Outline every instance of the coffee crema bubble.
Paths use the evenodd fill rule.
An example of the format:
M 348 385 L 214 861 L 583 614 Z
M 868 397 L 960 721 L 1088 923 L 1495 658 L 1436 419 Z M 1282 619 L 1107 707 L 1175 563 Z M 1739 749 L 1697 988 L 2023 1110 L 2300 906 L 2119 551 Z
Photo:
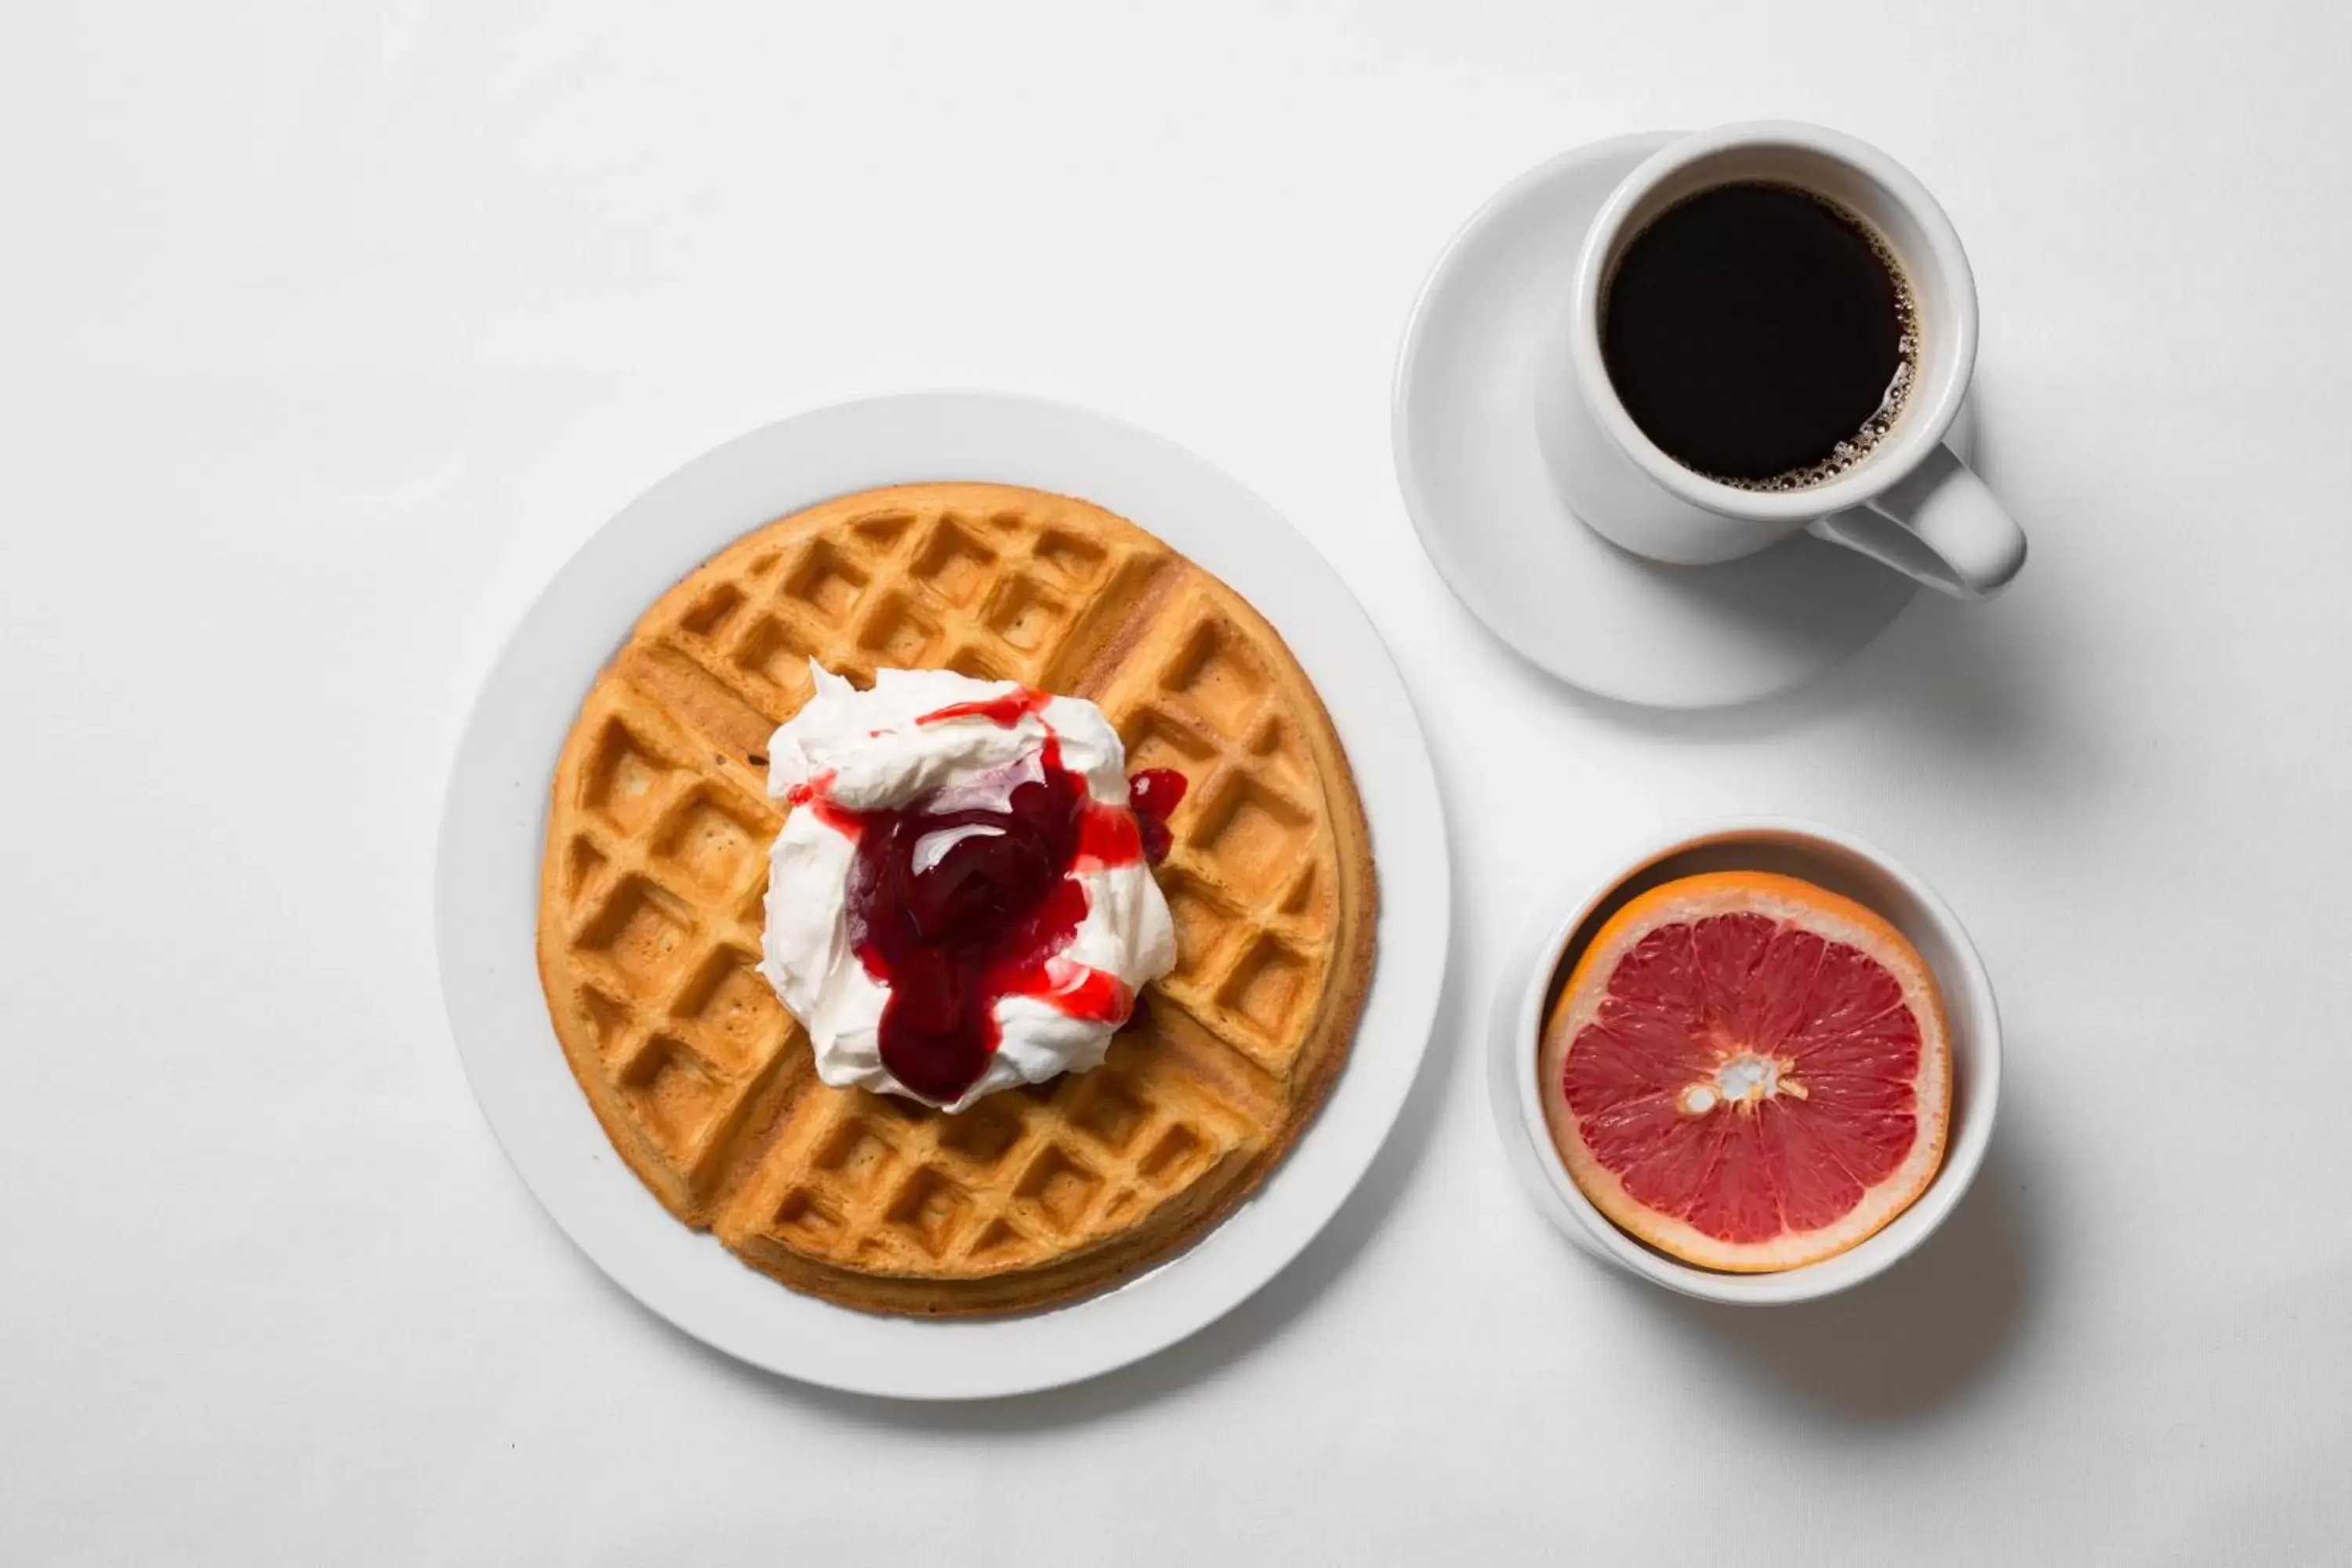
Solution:
M 1656 216 L 1624 245 L 1605 286 L 1601 303 L 1601 357 L 1620 401 L 1644 435 L 1676 463 L 1718 483 L 1750 491 L 1792 491 L 1826 482 L 1863 460 L 1895 425 L 1917 375 L 1918 315 L 1912 289 L 1886 242 L 1857 216 L 1816 193 L 1792 184 L 1751 181 L 1716 185 L 1685 197 Z

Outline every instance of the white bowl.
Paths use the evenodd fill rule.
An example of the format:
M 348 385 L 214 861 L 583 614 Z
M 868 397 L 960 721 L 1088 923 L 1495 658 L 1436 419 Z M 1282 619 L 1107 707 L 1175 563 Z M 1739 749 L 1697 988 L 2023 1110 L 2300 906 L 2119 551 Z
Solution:
M 1874 1278 L 1919 1246 L 1958 1205 L 1981 1163 L 1993 1125 L 2000 1079 L 2000 1031 L 1995 999 L 1984 965 L 1955 914 L 1925 882 L 1883 852 L 1848 834 L 1817 825 L 1776 817 L 1722 822 L 1665 839 L 1580 891 L 1530 931 L 1507 964 L 1490 1019 L 1490 1088 L 1496 1123 L 1511 1162 L 1541 1212 L 1581 1250 L 1683 1295 L 1727 1303 L 1779 1303 L 1825 1297 Z M 1929 963 L 1944 1000 L 1953 1057 L 1953 1116 L 1944 1162 L 1920 1198 L 1883 1229 L 1836 1257 L 1773 1274 L 1728 1274 L 1681 1263 L 1643 1244 L 1604 1216 L 1572 1181 L 1547 1128 L 1537 1064 L 1540 1031 L 1550 1000 L 1588 939 L 1616 909 L 1643 890 L 1680 876 L 1736 868 L 1799 877 L 1855 900 L 1891 921 Z

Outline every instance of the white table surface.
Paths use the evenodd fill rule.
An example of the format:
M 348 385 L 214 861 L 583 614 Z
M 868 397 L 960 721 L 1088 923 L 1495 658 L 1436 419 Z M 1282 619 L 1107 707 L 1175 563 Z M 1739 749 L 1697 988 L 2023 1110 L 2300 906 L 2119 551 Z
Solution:
M 0 60 L 7 517 L 0 526 L 5 1039 L 0 1046 L 0 1558 L 12 1563 L 1737 1562 L 2342 1562 L 2352 1529 L 2351 1068 L 2351 527 L 2337 499 L 2352 439 L 2341 7 L 1506 4 L 1127 7 L 505 6 L 381 5 L 47 8 L 16 20 Z M 1440 1037 L 1400 1130 L 1360 1193 L 1295 1269 L 1196 1341 L 1092 1385 L 1001 1405 L 925 1409 L 810 1393 L 701 1352 L 607 1287 L 525 1194 L 473 1108 L 441 1016 L 427 912 L 438 790 L 461 714 L 495 645 L 558 561 L 642 486 L 724 437 L 843 395 L 934 384 L 1007 386 L 1087 404 L 1165 432 L 1253 484 L 1329 553 L 1401 654 L 1438 754 L 1458 873 L 1457 949 Z M 1666 719 L 1586 700 L 1524 667 L 1457 607 L 1417 548 L 1391 479 L 1388 374 L 1407 304 L 1442 241 L 1491 189 L 1561 146 L 1625 130 L 1768 115 L 1819 119 L 1879 141 L 1939 192 L 1970 246 L 1983 291 L 1982 464 L 2034 534 L 2026 575 L 1990 607 L 1917 602 L 1883 641 L 1812 689 L 1758 710 Z M 1976 1193 L 1930 1247 L 1873 1288 L 1818 1307 L 1748 1312 L 1684 1304 L 1573 1256 L 1521 1199 L 1492 1139 L 1475 1037 L 1504 942 L 1572 869 L 1685 819 L 1764 809 L 1817 816 L 1875 837 L 1937 882 L 1975 930 L 2006 1005 L 2011 1071 L 1996 1145 Z

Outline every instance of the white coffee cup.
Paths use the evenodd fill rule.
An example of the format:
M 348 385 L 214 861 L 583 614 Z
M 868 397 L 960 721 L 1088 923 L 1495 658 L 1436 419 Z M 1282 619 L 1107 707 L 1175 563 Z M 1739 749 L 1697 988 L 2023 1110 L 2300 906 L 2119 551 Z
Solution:
M 1541 359 L 1535 400 L 1539 438 L 1556 482 L 1580 519 L 1622 548 L 1664 562 L 1694 565 L 1731 560 L 1765 548 L 1801 530 L 1857 551 L 1958 598 L 1984 599 L 2005 586 L 2025 561 L 2026 540 L 2017 521 L 1944 441 L 1973 375 L 1979 310 L 1969 262 L 1948 217 L 1924 186 L 1884 153 L 1843 133 L 1801 123 L 1757 121 L 1699 132 L 1675 141 L 1638 165 L 1601 204 L 1575 264 L 1572 298 Z M 1919 340 L 1912 387 L 1890 429 L 1850 467 L 1817 485 L 1780 491 L 1749 490 L 1717 481 L 1677 463 L 1643 433 L 1615 394 L 1601 354 L 1601 324 L 1605 286 L 1626 245 L 1667 207 L 1706 188 L 1748 180 L 1789 184 L 1826 198 L 1861 220 L 1885 242 L 1912 289 Z

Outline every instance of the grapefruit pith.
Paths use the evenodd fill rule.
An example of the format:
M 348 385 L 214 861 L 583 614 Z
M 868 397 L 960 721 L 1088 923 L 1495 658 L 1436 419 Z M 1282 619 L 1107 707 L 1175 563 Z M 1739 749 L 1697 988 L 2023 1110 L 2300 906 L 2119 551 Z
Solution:
M 1546 1024 L 1538 1065 L 1550 1132 L 1577 1186 L 1617 1226 L 1671 1256 L 1713 1269 L 1754 1273 L 1788 1268 L 1842 1253 L 1893 1220 L 1927 1187 L 1942 1159 L 1949 1114 L 1950 1059 L 1944 1013 L 1927 964 L 1891 924 L 1862 905 L 1792 877 L 1728 871 L 1679 879 L 1637 896 L 1601 926 L 1576 964 Z

